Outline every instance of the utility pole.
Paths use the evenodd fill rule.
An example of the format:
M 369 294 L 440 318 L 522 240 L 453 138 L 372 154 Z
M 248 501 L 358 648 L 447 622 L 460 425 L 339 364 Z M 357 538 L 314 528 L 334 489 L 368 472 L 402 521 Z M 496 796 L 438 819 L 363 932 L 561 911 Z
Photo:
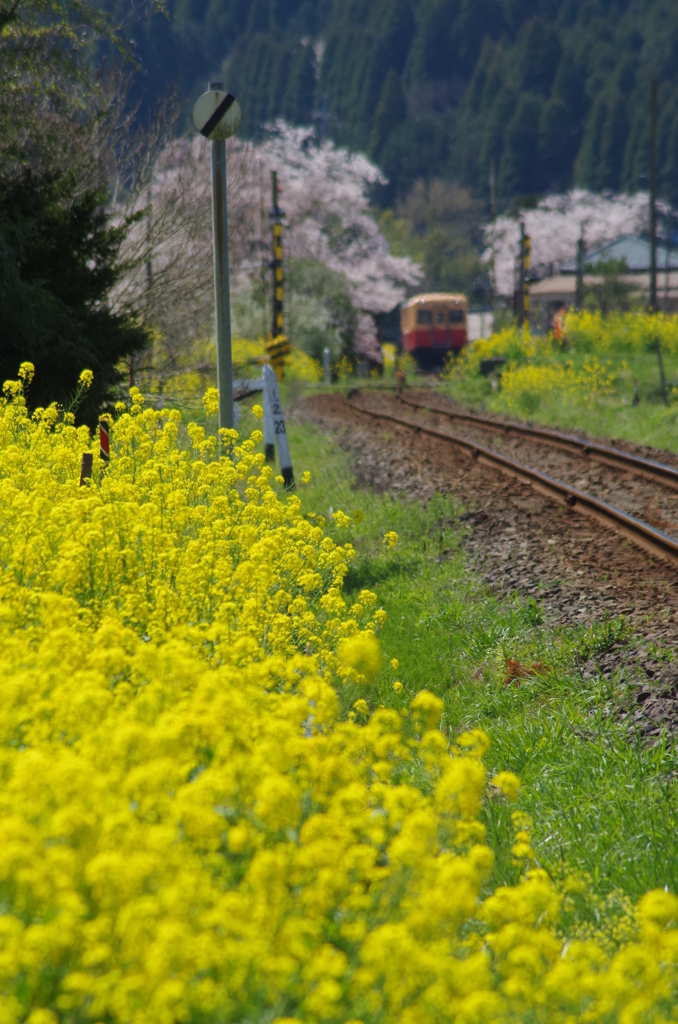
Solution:
M 580 237 L 577 244 L 577 262 L 576 279 L 575 302 L 575 310 L 580 311 L 583 306 L 583 285 L 585 245 L 584 238 L 584 225 L 582 221 Z
M 496 216 L 495 187 L 495 163 L 494 158 L 491 158 L 489 183 L 490 191 L 491 223 L 492 221 L 492 252 L 490 282 L 491 288 L 491 303 L 493 311 L 495 304 L 495 289 L 494 285 L 495 271 L 495 220 Z
M 493 223 L 496 215 L 495 194 L 495 161 L 492 157 L 490 167 L 490 174 L 489 179 L 490 197 L 491 219 Z
M 524 320 L 529 326 L 530 312 L 530 287 L 528 275 L 531 259 L 531 238 L 524 234 L 523 241 L 523 281 L 524 279 L 522 302 L 523 300 Z
M 655 311 L 657 307 L 657 272 L 656 249 L 656 150 L 657 106 L 657 82 L 654 78 L 651 83 L 650 110 L 649 170 L 650 226 L 650 235 L 651 257 L 649 307 L 650 311 Z M 659 337 L 655 337 L 655 346 L 658 362 L 663 400 L 668 405 L 667 385 Z
M 651 83 L 650 112 L 649 168 L 650 232 L 651 257 L 650 280 L 649 308 L 656 311 L 657 303 L 657 271 L 656 248 L 656 145 L 657 123 L 657 82 L 654 78 Z
M 671 209 L 669 205 L 666 213 L 665 220 L 665 232 L 666 236 L 665 243 L 665 284 L 664 307 L 664 313 L 668 312 L 669 288 L 670 258 L 670 246 L 671 242 L 670 238 L 671 226 Z
M 529 236 L 525 234 L 525 226 L 522 220 L 520 226 L 521 230 L 519 255 L 517 307 L 517 318 L 518 326 L 522 326 L 529 321 L 530 303 L 529 282 L 527 278 L 527 272 L 530 266 L 531 240 Z
M 525 226 L 523 221 L 520 222 L 520 232 L 518 278 L 517 301 L 517 320 L 519 328 L 523 326 L 525 319 L 525 304 L 524 300 L 525 290 Z
M 658 337 L 655 337 L 655 348 L 657 356 L 659 369 L 662 395 L 663 401 L 665 405 L 669 405 L 668 396 L 667 384 L 661 349 L 660 341 Z

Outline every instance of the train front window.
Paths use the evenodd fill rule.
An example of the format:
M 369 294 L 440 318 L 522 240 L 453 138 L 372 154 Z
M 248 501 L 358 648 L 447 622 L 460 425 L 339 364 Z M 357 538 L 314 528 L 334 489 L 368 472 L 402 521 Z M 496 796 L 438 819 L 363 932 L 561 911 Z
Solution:
M 449 311 L 448 318 L 450 323 L 457 324 L 464 323 L 464 312 L 460 309 Z
M 441 312 L 436 312 L 435 316 L 435 320 L 437 324 L 445 324 L 445 312 L 443 311 Z
M 416 319 L 418 325 L 432 325 L 432 312 L 428 310 L 418 310 Z

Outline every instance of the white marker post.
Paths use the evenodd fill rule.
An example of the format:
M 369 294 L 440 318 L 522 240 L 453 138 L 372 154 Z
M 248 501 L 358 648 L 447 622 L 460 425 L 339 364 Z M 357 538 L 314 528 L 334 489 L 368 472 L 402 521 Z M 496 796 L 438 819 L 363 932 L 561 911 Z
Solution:
M 331 379 L 330 374 L 330 351 L 328 347 L 325 347 L 323 351 L 324 373 L 324 378 L 325 384 L 329 384 Z
M 209 90 L 196 101 L 193 110 L 193 123 L 197 130 L 211 142 L 212 194 L 215 300 L 217 352 L 217 380 L 219 395 L 219 428 L 232 428 L 234 424 L 230 308 L 228 234 L 225 140 L 237 132 L 241 124 L 242 114 L 239 104 L 231 94 L 224 91 L 222 82 L 210 83 Z
M 268 399 L 279 463 L 286 489 L 294 488 L 294 479 L 292 466 L 277 379 L 275 372 L 270 366 L 265 365 L 263 369 L 264 385 L 264 394 Z
M 263 388 L 264 432 L 264 436 L 265 456 L 266 462 L 273 462 L 275 457 L 275 431 L 271 409 L 268 390 L 266 386 L 265 366 L 262 370 Z

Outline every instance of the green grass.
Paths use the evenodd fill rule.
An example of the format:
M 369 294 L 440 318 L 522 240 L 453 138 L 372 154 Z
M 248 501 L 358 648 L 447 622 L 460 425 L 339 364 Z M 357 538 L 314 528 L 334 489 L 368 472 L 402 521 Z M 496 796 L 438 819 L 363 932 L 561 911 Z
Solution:
M 585 402 L 577 404 L 560 395 L 543 398 L 535 408 L 517 410 L 508 406 L 502 395 L 500 386 L 496 391 L 487 377 L 475 377 L 445 385 L 443 390 L 462 404 L 578 432 L 583 431 L 595 436 L 618 438 L 667 450 L 678 451 L 678 404 L 672 388 L 678 387 L 678 357 L 665 353 L 663 357 L 670 405 L 664 405 L 656 353 L 652 350 L 643 353 L 623 352 L 600 356 L 601 363 L 609 362 L 616 377 L 614 394 L 599 399 L 592 405 Z M 572 361 L 576 367 L 581 366 L 584 357 L 566 351 L 560 358 Z M 638 381 L 639 405 L 633 406 L 634 380 Z
M 358 555 L 345 585 L 350 598 L 365 586 L 375 590 L 389 617 L 380 635 L 386 659 L 380 675 L 368 694 L 351 690 L 343 694 L 343 712 L 348 714 L 357 696 L 366 696 L 370 706 L 404 707 L 420 689 L 429 689 L 444 698 L 443 728 L 452 736 L 477 725 L 488 731 L 492 745 L 486 760 L 489 770 L 512 769 L 524 783 L 516 806 L 532 816 L 537 860 L 556 877 L 583 872 L 590 880 L 588 895 L 578 908 L 579 922 L 607 922 L 611 930 L 620 901 L 664 884 L 678 892 L 678 860 L 675 856 L 675 833 L 678 822 L 678 757 L 672 742 L 650 749 L 627 735 L 618 723 L 625 694 L 616 681 L 599 675 L 587 681 L 581 675 L 580 663 L 619 644 L 635 643 L 626 623 L 616 619 L 579 628 L 553 628 L 542 623 L 539 602 L 496 598 L 468 571 L 462 549 L 464 530 L 458 519 L 462 508 L 449 498 L 438 496 L 426 506 L 355 488 L 347 457 L 331 439 L 312 427 L 291 424 L 289 435 L 296 475 L 309 468 L 312 482 L 297 489 L 305 510 L 330 518 L 331 510 L 362 511 L 363 521 L 340 533 L 332 524 L 327 529 L 354 545 Z M 497 859 L 493 884 L 514 879 L 517 870 L 511 863 L 511 806 L 502 799 L 488 801 L 483 814 Z M 508 685 L 504 681 L 506 658 L 548 666 L 541 673 Z M 392 528 L 399 532 L 399 545 L 389 553 L 384 549 L 383 534 Z M 399 695 L 392 688 L 397 677 L 405 687 Z M 399 660 L 397 673 L 387 659 Z M 242 428 L 255 425 L 246 415 Z

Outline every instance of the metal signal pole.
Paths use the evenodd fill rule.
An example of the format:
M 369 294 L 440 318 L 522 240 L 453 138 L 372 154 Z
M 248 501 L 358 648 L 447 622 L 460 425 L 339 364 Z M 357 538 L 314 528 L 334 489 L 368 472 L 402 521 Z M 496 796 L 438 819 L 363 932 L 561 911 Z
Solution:
M 242 118 L 242 111 L 234 96 L 224 91 L 222 82 L 211 82 L 208 92 L 199 97 L 193 108 L 193 124 L 203 137 L 210 141 L 211 155 L 213 244 L 217 363 L 217 379 L 219 395 L 219 428 L 233 428 L 234 418 L 232 373 L 227 198 L 225 140 L 233 136 L 239 129 Z
M 212 202 L 215 302 L 216 324 L 217 376 L 219 395 L 219 427 L 233 429 L 233 397 L 229 266 L 225 140 L 211 141 Z M 220 88 L 222 83 L 210 83 L 210 91 Z

